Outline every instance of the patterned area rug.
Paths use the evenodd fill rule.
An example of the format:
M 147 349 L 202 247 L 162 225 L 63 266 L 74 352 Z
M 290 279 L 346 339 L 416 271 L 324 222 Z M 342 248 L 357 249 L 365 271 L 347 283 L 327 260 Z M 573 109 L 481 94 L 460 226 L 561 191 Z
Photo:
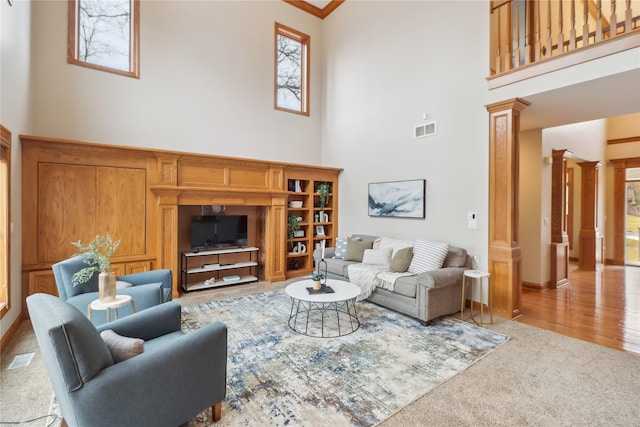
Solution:
M 365 301 L 356 304 L 361 325 L 353 334 L 335 338 L 314 338 L 295 333 L 287 325 L 291 304 L 283 290 L 274 291 L 183 307 L 183 330 L 192 331 L 212 321 L 220 320 L 228 326 L 227 396 L 222 405 L 222 417 L 219 425 L 228 426 L 298 425 L 373 426 L 505 343 L 509 337 L 448 317 L 437 320 L 425 327 L 415 320 Z M 210 426 L 210 411 L 205 411 L 190 421 L 188 427 Z

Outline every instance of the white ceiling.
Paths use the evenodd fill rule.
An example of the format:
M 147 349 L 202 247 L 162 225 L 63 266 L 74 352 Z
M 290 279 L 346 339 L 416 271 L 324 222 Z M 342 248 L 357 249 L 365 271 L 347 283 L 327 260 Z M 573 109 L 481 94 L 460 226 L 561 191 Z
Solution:
M 320 9 L 324 9 L 330 2 L 330 0 L 321 0 L 323 1 L 317 0 L 305 0 L 305 2 L 317 7 Z
M 640 68 L 622 73 L 588 82 L 565 87 L 552 91 L 523 97 L 532 104 L 524 109 L 521 118 L 521 130 L 545 128 L 640 112 Z

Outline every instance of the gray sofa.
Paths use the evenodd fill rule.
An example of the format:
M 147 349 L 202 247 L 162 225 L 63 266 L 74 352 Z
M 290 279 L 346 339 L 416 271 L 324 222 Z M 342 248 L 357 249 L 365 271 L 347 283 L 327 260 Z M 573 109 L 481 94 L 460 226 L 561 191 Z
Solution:
M 393 291 L 377 287 L 367 299 L 372 302 L 418 319 L 424 324 L 435 318 L 460 311 L 463 272 L 471 267 L 471 262 L 465 249 L 457 247 L 450 246 L 442 267 L 439 269 L 406 277 L 402 277 L 397 280 Z M 348 266 L 357 262 L 333 258 L 335 254 L 335 247 L 327 247 L 324 252 L 324 260 L 327 264 L 327 278 L 349 281 L 348 272 Z M 379 236 L 363 235 L 351 235 L 352 239 L 374 242 Z M 316 249 L 313 254 L 316 266 L 321 259 L 321 249 Z

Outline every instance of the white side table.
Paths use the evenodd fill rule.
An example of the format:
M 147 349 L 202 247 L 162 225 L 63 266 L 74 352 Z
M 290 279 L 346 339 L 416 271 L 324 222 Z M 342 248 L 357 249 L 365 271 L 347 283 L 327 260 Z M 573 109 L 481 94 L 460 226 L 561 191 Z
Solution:
M 90 321 L 92 318 L 92 310 L 99 310 L 106 311 L 106 318 L 108 323 L 111 319 L 111 310 L 114 310 L 115 315 L 115 319 L 118 319 L 118 309 L 122 307 L 127 305 L 131 305 L 131 309 L 134 314 L 135 310 L 135 305 L 134 301 L 130 295 L 116 295 L 115 300 L 107 302 L 103 302 L 98 299 L 91 302 L 88 306 L 88 317 Z
M 481 315 L 480 326 L 483 326 L 484 312 L 483 310 L 484 306 L 484 298 L 483 294 L 484 286 L 484 279 L 487 278 L 487 301 L 490 314 L 491 324 L 493 324 L 492 307 L 492 294 L 490 284 L 490 273 L 478 270 L 466 270 L 463 275 L 461 307 L 461 320 L 463 320 L 465 304 L 465 300 L 467 285 L 467 278 L 473 279 L 471 282 L 470 303 L 470 318 L 475 322 L 473 318 L 473 302 L 474 304 L 473 284 L 477 282 L 475 279 L 479 279 L 478 281 L 480 286 L 479 291 L 479 298 Z

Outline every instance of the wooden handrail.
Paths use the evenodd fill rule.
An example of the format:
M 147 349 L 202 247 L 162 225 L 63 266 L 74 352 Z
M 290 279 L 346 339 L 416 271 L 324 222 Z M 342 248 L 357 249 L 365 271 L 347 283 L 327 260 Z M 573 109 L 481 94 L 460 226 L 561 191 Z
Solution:
M 495 66 L 495 70 L 491 70 L 491 75 L 501 74 L 522 66 L 532 64 L 547 58 L 559 56 L 621 35 L 640 30 L 640 0 L 625 0 L 617 2 L 613 0 L 563 0 L 556 2 L 544 0 L 497 0 L 491 2 L 491 18 L 492 46 L 490 47 L 491 63 Z

